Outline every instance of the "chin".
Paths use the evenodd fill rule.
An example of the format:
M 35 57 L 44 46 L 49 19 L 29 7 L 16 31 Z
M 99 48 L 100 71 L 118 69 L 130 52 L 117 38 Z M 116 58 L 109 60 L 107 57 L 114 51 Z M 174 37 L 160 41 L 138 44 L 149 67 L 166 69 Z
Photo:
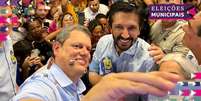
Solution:
M 80 66 L 78 67 L 80 71 L 85 72 L 87 69 L 87 67 L 85 66 Z

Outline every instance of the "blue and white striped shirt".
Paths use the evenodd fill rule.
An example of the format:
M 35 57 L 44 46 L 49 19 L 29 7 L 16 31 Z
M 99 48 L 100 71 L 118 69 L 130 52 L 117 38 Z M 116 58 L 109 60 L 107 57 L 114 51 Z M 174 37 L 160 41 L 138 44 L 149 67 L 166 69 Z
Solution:
M 84 83 L 79 79 L 77 83 L 76 84 L 72 82 L 69 77 L 65 75 L 63 71 L 55 64 L 52 64 L 52 65 L 49 70 L 45 70 L 38 72 L 37 72 L 27 79 L 22 85 L 19 92 L 13 99 L 15 101 L 24 98 L 32 98 L 39 99 L 45 101 L 80 101 L 80 97 L 82 96 L 82 92 L 86 90 Z
M 143 40 L 139 38 L 138 38 L 129 49 L 123 52 L 119 55 L 118 55 L 114 46 L 114 43 L 112 35 L 111 34 L 109 35 L 102 36 L 98 43 L 95 51 L 93 55 L 92 61 L 89 66 L 89 70 L 92 72 L 96 72 L 100 75 L 104 75 L 109 73 L 112 72 L 135 72 L 137 71 L 142 72 L 146 72 L 150 71 L 154 64 L 155 64 L 153 59 L 149 54 L 148 49 L 150 46 L 148 43 Z

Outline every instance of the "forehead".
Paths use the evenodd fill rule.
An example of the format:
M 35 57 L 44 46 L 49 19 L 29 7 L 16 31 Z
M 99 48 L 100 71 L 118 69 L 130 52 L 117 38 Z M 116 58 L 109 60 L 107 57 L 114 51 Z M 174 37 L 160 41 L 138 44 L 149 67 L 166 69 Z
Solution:
M 107 19 L 105 18 L 100 18 L 99 21 L 102 22 L 107 22 Z
M 119 12 L 115 13 L 113 17 L 112 16 L 113 22 L 112 24 L 121 24 L 134 25 L 138 25 L 139 27 L 139 16 L 136 14 L 132 12 L 127 13 L 123 12 Z
M 100 2 L 97 0 L 93 0 L 88 3 L 90 4 L 96 4 Z
M 70 42 L 68 43 L 73 43 L 77 42 L 82 43 L 88 45 L 92 44 L 91 43 L 90 37 L 85 33 L 81 31 L 77 30 L 72 30 L 74 31 L 70 32 L 70 34 L 67 40 L 65 40 Z

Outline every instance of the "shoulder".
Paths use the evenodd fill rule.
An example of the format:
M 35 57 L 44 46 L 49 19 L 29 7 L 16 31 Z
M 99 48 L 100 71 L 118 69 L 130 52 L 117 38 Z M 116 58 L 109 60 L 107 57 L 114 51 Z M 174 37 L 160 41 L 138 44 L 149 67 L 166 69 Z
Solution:
M 145 51 L 148 51 L 148 49 L 150 46 L 151 45 L 144 40 L 140 38 L 137 39 L 139 46 L 139 48 Z
M 103 41 L 109 40 L 107 41 L 113 40 L 112 34 L 110 34 L 102 36 L 102 37 L 98 40 Z
M 96 47 L 96 51 L 106 51 L 104 50 L 112 46 L 113 44 L 113 38 L 111 34 L 109 35 L 105 35 L 99 39 L 99 40 Z
M 103 4 L 100 4 L 100 7 L 104 8 L 108 8 L 109 7 Z
M 113 38 L 111 34 L 110 35 L 106 35 L 100 38 L 97 44 L 95 51 L 93 55 L 93 59 L 92 57 L 93 61 L 95 59 L 96 60 L 97 59 L 101 59 L 99 58 L 103 56 L 103 54 L 107 54 L 111 53 L 111 50 L 113 46 Z
M 88 7 L 84 9 L 84 13 L 88 13 L 90 11 L 89 7 Z
M 97 47 L 102 46 L 106 46 L 107 44 L 111 44 L 113 42 L 113 38 L 111 34 L 107 35 L 105 35 L 100 38 L 97 44 Z
M 41 99 L 41 100 L 45 100 L 46 101 L 51 100 L 56 98 L 54 91 L 54 85 L 52 81 L 51 83 L 51 81 L 47 76 L 45 72 L 49 73 L 48 72 L 48 70 L 38 73 L 35 74 L 28 78 L 20 87 L 20 89 L 18 93 L 14 98 L 14 99 L 18 100 L 16 99 L 28 98 L 26 97 Z

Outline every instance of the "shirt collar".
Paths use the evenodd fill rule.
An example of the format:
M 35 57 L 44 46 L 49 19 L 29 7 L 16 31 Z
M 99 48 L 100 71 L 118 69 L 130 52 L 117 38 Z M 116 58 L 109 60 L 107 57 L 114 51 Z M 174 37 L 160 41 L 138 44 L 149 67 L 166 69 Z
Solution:
M 76 85 L 78 93 L 80 93 L 81 94 L 84 90 L 85 92 L 86 88 L 84 84 L 80 78 L 76 84 L 73 83 L 73 82 L 61 69 L 58 65 L 54 64 L 52 64 L 52 66 L 50 68 L 50 72 L 54 77 L 57 82 L 58 82 L 61 87 L 68 87 L 74 85 Z

